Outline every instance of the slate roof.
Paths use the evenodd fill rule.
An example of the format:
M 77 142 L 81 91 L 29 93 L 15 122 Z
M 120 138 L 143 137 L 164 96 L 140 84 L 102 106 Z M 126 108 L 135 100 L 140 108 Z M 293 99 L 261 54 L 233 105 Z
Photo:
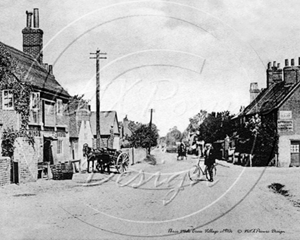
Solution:
M 271 85 L 270 87 L 265 89 L 248 105 L 240 115 L 253 115 L 257 113 L 262 114 L 267 114 L 272 111 L 280 107 L 291 95 L 300 85 L 300 82 L 299 82 L 295 84 L 286 84 L 283 80 L 282 82 Z
M 115 111 L 101 111 L 100 114 L 100 134 L 103 135 L 110 135 L 110 130 L 112 125 L 113 126 L 114 125 L 114 121 L 116 121 L 117 125 L 117 129 L 119 129 L 117 116 L 117 112 Z M 91 112 L 90 125 L 91 123 L 91 129 L 94 136 L 97 135 L 96 132 L 96 112 Z M 117 131 L 115 130 L 114 134 L 119 134 L 119 130 Z
M 19 62 L 19 64 L 27 69 L 29 69 L 29 73 L 27 78 L 26 81 L 29 81 L 35 87 L 41 90 L 47 90 L 54 94 L 54 95 L 58 95 L 65 98 L 69 98 L 70 96 L 68 92 L 60 85 L 52 74 L 49 74 L 49 72 L 44 66 L 40 64 L 29 54 L 23 52 L 19 50 L 0 42 L 0 47 L 4 47 L 11 55 L 11 56 Z

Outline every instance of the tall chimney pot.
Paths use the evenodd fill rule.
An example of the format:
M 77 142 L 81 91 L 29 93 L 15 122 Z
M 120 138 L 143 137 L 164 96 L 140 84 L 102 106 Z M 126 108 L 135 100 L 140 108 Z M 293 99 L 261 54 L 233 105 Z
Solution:
M 34 21 L 34 25 L 33 23 L 34 27 L 35 28 L 39 28 L 39 9 L 38 8 L 34 8 L 34 16 L 33 14 Z
M 273 61 L 273 67 L 276 67 L 276 61 Z
M 294 66 L 294 59 L 291 59 L 291 66 Z
M 286 67 L 289 66 L 289 60 L 287 59 L 285 59 L 285 65 Z
M 269 62 L 268 65 L 268 69 L 271 69 L 271 62 Z
M 30 12 L 26 11 L 27 19 L 26 26 L 27 28 L 31 28 L 32 24 L 32 12 Z
M 280 67 L 280 63 L 277 64 L 277 69 L 281 68 Z

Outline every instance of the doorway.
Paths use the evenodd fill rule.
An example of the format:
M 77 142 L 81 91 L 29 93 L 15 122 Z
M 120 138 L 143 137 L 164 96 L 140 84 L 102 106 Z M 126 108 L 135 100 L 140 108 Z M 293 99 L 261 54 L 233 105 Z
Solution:
M 51 138 L 45 137 L 44 136 L 43 147 L 44 147 L 43 150 L 43 162 L 49 162 L 50 164 L 50 165 L 54 164 L 53 160 L 52 147 L 52 143 Z
M 296 167 L 300 166 L 300 141 L 291 141 L 291 162 L 290 166 L 298 166 Z

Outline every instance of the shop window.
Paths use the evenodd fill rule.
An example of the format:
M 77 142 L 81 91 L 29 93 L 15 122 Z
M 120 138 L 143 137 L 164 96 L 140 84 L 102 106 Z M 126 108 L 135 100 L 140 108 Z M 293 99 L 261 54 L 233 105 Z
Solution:
M 62 140 L 58 140 L 57 143 L 57 154 L 61 154 L 63 149 L 62 150 L 63 143 L 62 145 L 63 141 Z
M 13 100 L 13 91 L 11 90 L 3 90 L 2 93 L 2 97 L 3 107 L 2 105 L 3 110 L 12 110 L 14 109 Z

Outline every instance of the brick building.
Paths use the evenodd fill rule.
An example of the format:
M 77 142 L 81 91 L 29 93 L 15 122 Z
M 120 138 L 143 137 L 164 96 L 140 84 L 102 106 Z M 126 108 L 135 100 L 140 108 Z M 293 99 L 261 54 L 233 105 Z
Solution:
M 272 67 L 270 62 L 269 65 L 268 63 L 266 88 L 260 91 L 257 88 L 257 84 L 252 84 L 250 90 L 250 94 L 256 94 L 256 97 L 250 96 L 255 99 L 243 110 L 238 119 L 240 119 L 256 115 L 257 114 L 263 117 L 262 119 L 271 119 L 276 127 L 274 127 L 279 139 L 277 145 L 278 149 L 276 153 L 277 159 L 277 166 L 283 167 L 296 166 L 300 166 L 300 57 L 298 65 L 296 67 L 292 58 L 290 66 L 287 58 L 285 61 L 285 67 L 281 70 L 279 63 L 278 65 L 274 62 Z
M 101 111 L 100 114 L 100 135 L 101 139 L 100 143 L 100 147 L 106 147 L 120 150 L 120 132 L 118 120 L 116 111 Z M 91 127 L 94 138 L 93 145 L 94 148 L 96 148 L 96 141 L 97 137 L 96 130 L 96 112 L 92 112 L 91 115 Z
M 35 8 L 33 13 L 27 11 L 27 22 L 26 26 L 23 30 L 23 52 L 17 49 L 0 42 L 0 47 L 5 49 L 17 63 L 19 68 L 26 69 L 26 78 L 21 80 L 31 83 L 33 90 L 30 97 L 30 119 L 28 132 L 34 136 L 35 141 L 34 148 L 24 139 L 18 138 L 15 143 L 14 160 L 17 164 L 17 169 L 14 169 L 14 173 L 20 182 L 34 181 L 37 179 L 38 163 L 47 162 L 54 164 L 60 161 L 65 161 L 69 159 L 69 145 L 68 118 L 65 113 L 64 109 L 70 97 L 67 91 L 58 83 L 53 74 L 53 67 L 43 62 L 43 55 L 42 51 L 43 43 L 43 32 L 39 27 L 39 10 Z M 20 126 L 20 116 L 15 112 L 14 107 L 13 95 L 10 89 L 5 89 L 0 92 L 0 117 L 1 131 L 10 128 L 18 130 Z M 32 24 L 32 17 L 33 19 L 33 27 Z

